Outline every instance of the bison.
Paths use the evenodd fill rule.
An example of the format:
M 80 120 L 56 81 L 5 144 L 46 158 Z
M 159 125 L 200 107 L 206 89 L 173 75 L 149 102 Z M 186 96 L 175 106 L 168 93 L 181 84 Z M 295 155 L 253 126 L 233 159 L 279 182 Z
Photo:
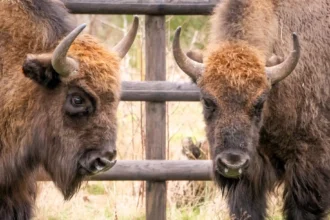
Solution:
M 33 205 L 36 195 L 36 171 L 40 168 L 44 169 L 63 194 L 65 199 L 70 199 L 79 188 L 82 181 L 87 177 L 108 170 L 115 164 L 116 150 L 116 112 L 120 97 L 120 77 L 119 72 L 120 60 L 127 53 L 135 38 L 139 20 L 135 18 L 132 28 L 124 38 L 110 52 L 89 34 L 79 35 L 86 25 L 81 25 L 75 28 L 73 20 L 61 1 L 57 0 L 12 0 L 8 1 L 0 1 L 0 140 L 0 219 L 13 220 L 31 219 Z
M 330 206 L 330 65 L 330 1 L 318 0 L 312 1 L 298 0 L 223 0 L 216 7 L 212 16 L 210 37 L 204 59 L 205 64 L 195 61 L 184 54 L 180 46 L 180 27 L 176 32 L 173 44 L 173 53 L 178 66 L 200 87 L 207 136 L 211 149 L 214 179 L 227 197 L 231 215 L 238 219 L 246 218 L 257 220 L 266 219 L 266 207 L 267 193 L 281 185 L 284 187 L 284 205 L 283 209 L 286 219 L 296 219 L 313 220 L 325 218 Z M 293 32 L 293 44 L 290 40 Z

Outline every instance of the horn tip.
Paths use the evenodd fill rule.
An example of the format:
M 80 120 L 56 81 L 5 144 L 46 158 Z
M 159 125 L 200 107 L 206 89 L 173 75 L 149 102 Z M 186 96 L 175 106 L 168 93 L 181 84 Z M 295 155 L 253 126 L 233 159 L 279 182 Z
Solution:
M 296 32 L 293 32 L 292 35 L 293 40 L 293 44 L 294 50 L 298 51 L 300 49 L 300 45 L 298 36 Z
M 137 24 L 136 23 L 138 24 L 139 22 L 139 17 L 136 15 L 132 16 L 134 17 L 134 19 L 133 23 Z
M 80 25 L 80 28 L 84 28 L 88 25 L 85 23 L 84 23 Z
M 180 25 L 176 30 L 175 33 L 175 35 L 180 36 L 181 32 L 181 28 L 182 29 Z
M 174 36 L 173 45 L 175 45 L 180 44 L 179 40 L 180 41 L 181 30 L 181 26 L 179 26 L 176 30 Z
M 298 35 L 295 31 L 294 33 L 293 31 L 292 36 L 294 40 L 298 40 Z
M 84 30 L 87 25 L 86 23 L 82 23 L 84 24 L 80 24 L 76 29 L 79 34 L 82 30 Z

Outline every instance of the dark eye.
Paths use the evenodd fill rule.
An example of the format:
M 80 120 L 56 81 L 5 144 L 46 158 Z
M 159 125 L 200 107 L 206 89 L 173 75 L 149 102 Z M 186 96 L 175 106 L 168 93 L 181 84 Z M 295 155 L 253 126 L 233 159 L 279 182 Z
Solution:
M 254 106 L 254 116 L 260 117 L 263 109 L 264 104 L 264 100 L 258 100 L 258 101 Z
M 95 102 L 93 98 L 88 94 L 80 88 L 74 88 L 76 87 L 69 89 L 64 106 L 64 109 L 67 114 L 71 116 L 85 116 L 89 115 L 94 112 L 95 108 Z
M 202 98 L 202 101 L 203 105 L 206 109 L 214 111 L 216 107 L 216 104 L 210 99 L 206 98 Z
M 73 96 L 72 96 L 71 100 L 71 104 L 77 106 L 82 105 L 84 102 L 84 100 L 81 96 L 75 95 Z
M 203 104 L 203 111 L 204 117 L 206 121 L 210 121 L 212 119 L 217 108 L 217 107 L 213 100 L 206 98 L 202 98 L 201 100 Z

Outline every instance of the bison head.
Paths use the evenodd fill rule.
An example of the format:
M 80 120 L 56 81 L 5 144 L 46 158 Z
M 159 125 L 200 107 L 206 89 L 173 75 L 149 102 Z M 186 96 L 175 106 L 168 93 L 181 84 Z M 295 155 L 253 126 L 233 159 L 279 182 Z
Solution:
M 79 26 L 70 33 L 58 44 L 53 52 L 42 54 L 29 54 L 23 65 L 23 74 L 35 82 L 30 104 L 35 105 L 34 112 L 27 117 L 31 117 L 31 131 L 32 141 L 26 145 L 36 146 L 33 151 L 38 151 L 38 159 L 42 165 L 62 192 L 67 200 L 75 193 L 84 177 L 108 170 L 115 164 L 116 152 L 116 112 L 120 97 L 119 60 L 125 56 L 134 41 L 138 27 L 138 21 L 137 16 L 130 31 L 113 50 L 109 51 L 89 35 L 79 35 L 86 25 Z
M 191 59 L 182 52 L 179 39 L 180 35 L 180 27 L 176 32 L 173 44 L 173 51 L 176 61 L 182 70 L 191 77 L 201 90 L 201 99 L 202 103 L 207 135 L 210 146 L 214 172 L 217 181 L 225 180 L 229 178 L 236 178 L 253 172 L 253 166 L 248 166 L 257 161 L 257 147 L 259 143 L 259 132 L 262 126 L 263 122 L 264 113 L 266 109 L 268 94 L 274 85 L 285 78 L 294 70 L 299 58 L 299 44 L 297 36 L 293 34 L 294 49 L 288 57 L 284 61 L 277 65 L 270 67 L 266 67 L 263 56 L 259 50 L 249 45 L 243 41 L 231 41 L 223 42 L 219 45 L 215 45 L 208 55 L 205 65 Z

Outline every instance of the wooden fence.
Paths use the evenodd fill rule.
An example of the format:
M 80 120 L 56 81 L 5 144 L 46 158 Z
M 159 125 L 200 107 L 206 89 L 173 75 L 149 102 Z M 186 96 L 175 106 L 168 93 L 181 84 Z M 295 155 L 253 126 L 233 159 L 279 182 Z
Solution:
M 72 13 L 83 14 L 143 14 L 147 17 L 145 18 L 146 74 L 146 82 L 123 82 L 123 90 L 121 99 L 125 101 L 146 101 L 146 161 L 118 161 L 116 165 L 109 171 L 94 177 L 93 180 L 143 180 L 147 181 L 146 188 L 146 220 L 166 220 L 166 180 L 211 180 L 211 161 L 204 160 L 188 161 L 166 161 L 166 122 L 166 101 L 199 101 L 199 91 L 197 87 L 190 83 L 176 83 L 166 82 L 165 35 L 165 15 L 207 15 L 211 13 L 213 8 L 219 0 L 62 0 Z

